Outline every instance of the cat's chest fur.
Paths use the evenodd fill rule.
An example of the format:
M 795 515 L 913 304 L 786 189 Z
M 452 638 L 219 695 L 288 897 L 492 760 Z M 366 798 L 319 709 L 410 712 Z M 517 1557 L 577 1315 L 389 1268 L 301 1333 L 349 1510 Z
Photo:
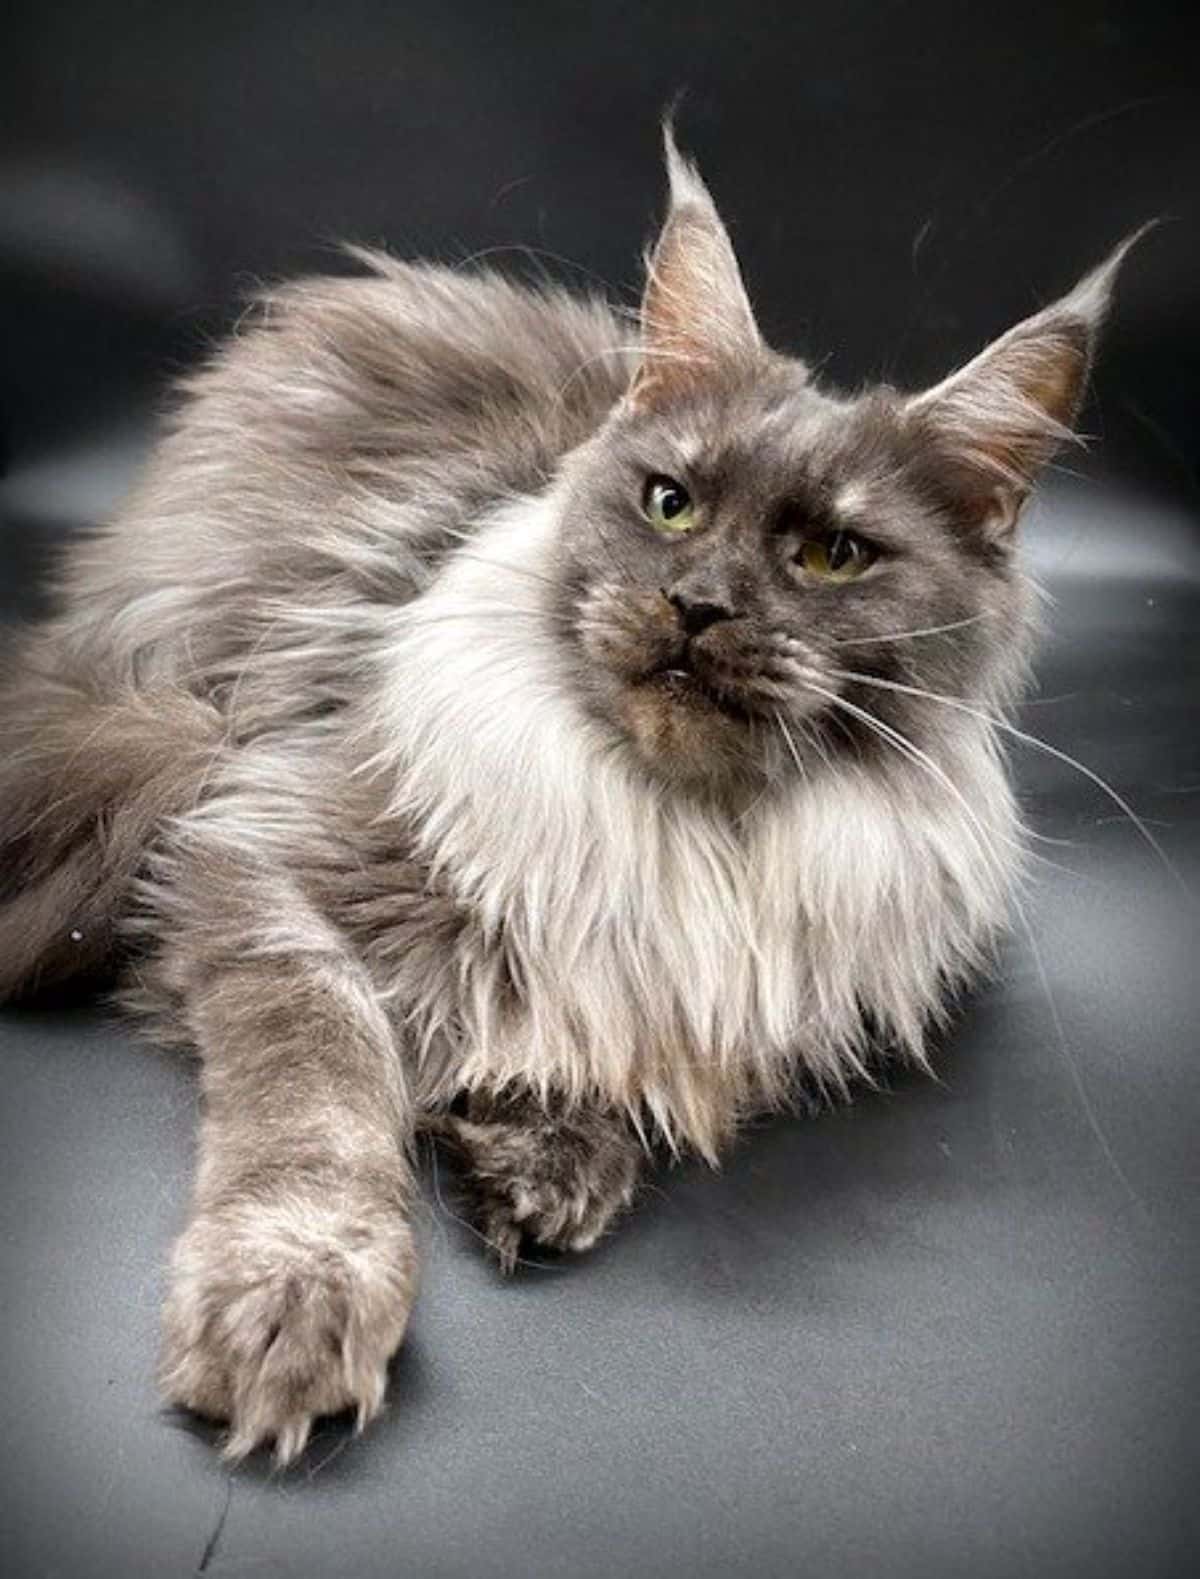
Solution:
M 650 1116 L 664 1133 L 711 1155 L 740 1112 L 779 1101 L 797 1066 L 833 1086 L 854 1075 L 865 1052 L 866 1027 L 916 1058 L 948 986 L 974 966 L 1002 914 L 1014 857 L 1015 814 L 1001 765 L 985 729 L 961 729 L 930 772 L 898 758 L 887 772 L 851 760 L 731 818 L 649 782 L 597 732 L 573 697 L 541 612 L 537 564 L 549 527 L 548 504 L 523 501 L 502 510 L 423 598 L 399 615 L 384 650 L 377 704 L 393 813 L 415 832 L 419 861 L 471 919 L 445 963 L 416 989 L 409 977 L 398 1005 L 414 1043 L 466 1087 L 518 1080 L 585 1093 Z

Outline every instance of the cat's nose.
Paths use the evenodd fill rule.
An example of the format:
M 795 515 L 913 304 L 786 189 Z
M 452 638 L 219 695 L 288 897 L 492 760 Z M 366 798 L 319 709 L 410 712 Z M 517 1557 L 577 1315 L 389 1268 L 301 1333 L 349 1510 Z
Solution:
M 664 595 L 676 611 L 686 635 L 690 637 L 699 634 L 717 622 L 734 618 L 737 613 L 728 602 L 713 595 L 699 590 L 677 588 L 671 591 L 664 589 Z

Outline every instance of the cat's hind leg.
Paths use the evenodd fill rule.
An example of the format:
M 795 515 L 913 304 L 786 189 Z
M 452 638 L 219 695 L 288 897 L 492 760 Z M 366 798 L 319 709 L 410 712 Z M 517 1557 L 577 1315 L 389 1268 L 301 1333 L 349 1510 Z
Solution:
M 523 1238 L 555 1250 L 587 1251 L 632 1202 L 646 1158 L 644 1145 L 624 1115 L 607 1108 L 508 1090 L 496 1096 L 474 1091 L 466 1100 L 466 1114 L 442 1117 L 437 1130 L 452 1144 L 463 1162 L 469 1205 L 479 1229 L 506 1273 L 515 1267 Z
M 6 656 L 0 684 L 0 1002 L 80 976 L 98 975 L 110 966 L 133 881 L 163 820 L 188 808 L 197 799 L 224 742 L 224 723 L 213 705 L 176 687 L 140 691 L 128 680 L 60 654 L 46 632 L 28 634 Z

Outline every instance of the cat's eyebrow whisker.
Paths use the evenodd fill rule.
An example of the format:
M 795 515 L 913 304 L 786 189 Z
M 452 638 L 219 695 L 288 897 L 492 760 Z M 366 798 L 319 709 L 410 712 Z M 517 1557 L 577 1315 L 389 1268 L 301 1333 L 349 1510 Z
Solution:
M 1190 886 L 1146 824 L 1123 796 L 1095 771 L 1068 753 L 1018 728 L 1002 717 L 962 700 L 883 678 L 849 671 L 832 671 L 837 678 L 874 686 L 935 702 L 983 721 L 1020 742 L 1041 751 L 1077 771 L 1096 786 L 1113 802 L 1140 834 L 1188 901 L 1196 899 Z
M 972 626 L 988 618 L 989 614 L 985 611 L 965 619 L 929 627 L 890 633 L 878 636 L 842 639 L 834 639 L 831 644 L 839 647 L 851 645 L 871 645 L 936 635 L 951 632 Z

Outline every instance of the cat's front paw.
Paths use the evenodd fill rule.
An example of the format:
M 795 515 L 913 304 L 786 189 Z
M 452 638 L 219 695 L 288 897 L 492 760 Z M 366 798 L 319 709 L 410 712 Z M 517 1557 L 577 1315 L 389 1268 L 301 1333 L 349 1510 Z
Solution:
M 633 1198 L 644 1159 L 643 1147 L 622 1118 L 608 1112 L 547 1110 L 531 1099 L 526 1103 L 509 1098 L 490 1104 L 474 1098 L 469 1117 L 446 1117 L 442 1129 L 464 1159 L 476 1223 L 506 1273 L 514 1269 L 523 1237 L 555 1250 L 584 1251 L 591 1248 Z
M 235 1460 L 271 1442 L 278 1462 L 285 1465 L 303 1449 L 315 1418 L 355 1409 L 359 1429 L 378 1412 L 384 1397 L 387 1362 L 402 1340 L 416 1286 L 416 1261 L 411 1232 L 401 1217 L 303 1202 L 294 1197 L 278 1204 L 246 1206 L 196 1216 L 173 1251 L 171 1285 L 165 1308 L 160 1384 L 167 1401 L 230 1425 L 224 1453 Z

